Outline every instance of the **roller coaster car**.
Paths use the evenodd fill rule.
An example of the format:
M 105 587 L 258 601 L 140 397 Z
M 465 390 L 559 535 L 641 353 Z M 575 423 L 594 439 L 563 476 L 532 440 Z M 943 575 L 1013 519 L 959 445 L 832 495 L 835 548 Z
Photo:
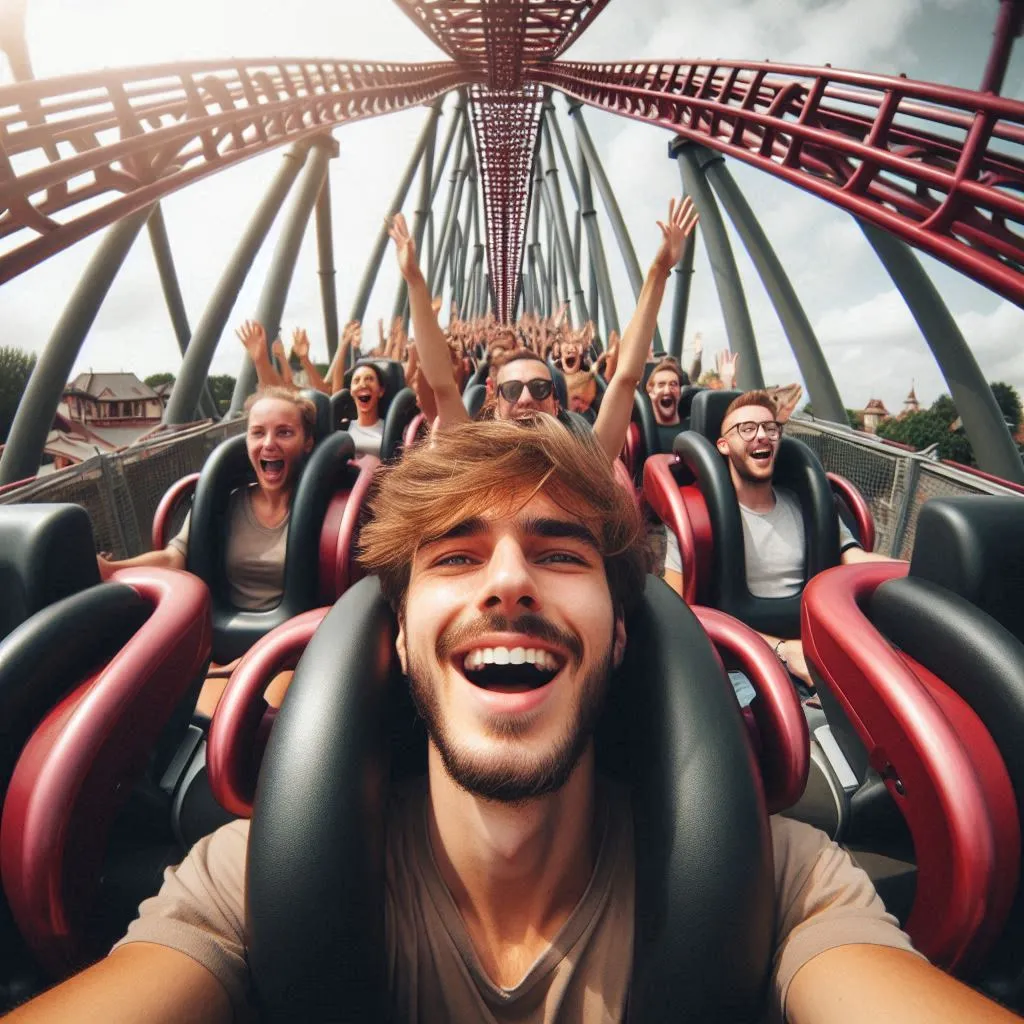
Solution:
M 387 1019 L 383 870 L 385 805 L 391 783 L 425 770 L 425 743 L 394 653 L 396 623 L 374 580 L 364 580 L 345 595 L 323 621 L 304 654 L 267 746 L 256 792 L 247 870 L 248 955 L 257 998 L 268 1021 L 331 1020 L 375 1021 Z M 626 659 L 612 685 L 598 738 L 599 764 L 631 785 L 637 857 L 636 932 L 629 1020 L 746 1019 L 755 1015 L 770 968 L 774 907 L 770 842 L 765 803 L 741 716 L 714 650 L 696 619 L 661 582 L 650 579 L 640 606 L 630 620 Z
M 906 926 L 917 946 L 936 963 L 956 971 L 1019 1011 L 1024 1009 L 1024 897 L 1019 886 L 1024 795 L 1024 595 L 1024 500 L 1014 497 L 975 496 L 930 500 L 921 510 L 909 572 L 906 564 L 863 564 L 830 571 L 811 581 L 804 594 L 802 635 L 807 658 L 816 677 L 835 740 L 849 764 L 857 788 L 848 833 L 850 843 L 876 850 L 879 835 L 865 835 L 856 803 L 893 803 L 905 821 L 917 866 L 917 892 Z
M 681 556 L 686 603 L 707 605 L 727 612 L 761 631 L 787 638 L 799 636 L 800 596 L 777 599 L 754 598 L 747 588 L 742 521 L 727 462 L 715 448 L 725 411 L 740 391 L 702 390 L 692 398 L 690 429 L 676 437 L 674 455 L 654 455 L 644 463 L 644 497 L 657 516 L 677 535 Z M 805 579 L 839 563 L 838 515 L 845 511 L 851 516 L 853 532 L 869 551 L 875 535 L 868 506 L 854 486 L 839 476 L 829 479 L 813 451 L 795 438 L 783 437 L 776 459 L 774 481 L 794 492 L 802 508 L 807 549 Z
M 358 415 L 355 402 L 349 390 L 352 376 L 358 367 L 368 365 L 373 366 L 381 376 L 385 390 L 379 404 L 378 413 L 384 424 L 381 448 L 381 458 L 386 461 L 396 457 L 400 451 L 409 425 L 419 412 L 414 392 L 406 384 L 403 365 L 399 361 L 384 359 L 368 359 L 359 361 L 345 374 L 345 387 L 330 397 L 332 413 L 332 425 L 335 430 L 344 430 Z
M 172 845 L 167 812 L 169 800 L 158 785 L 185 729 L 209 660 L 211 645 L 210 601 L 205 586 L 183 573 L 152 569 L 124 570 L 100 584 L 88 514 L 76 506 L 10 506 L 0 508 L 0 563 L 12 594 L 26 616 L 0 643 L 0 795 L 4 798 L 0 837 L 0 869 L 6 901 L 0 911 L 0 1002 L 10 1005 L 39 983 L 14 931 L 14 922 L 33 958 L 56 978 L 100 955 L 132 915 L 132 904 L 159 884 L 161 869 L 181 856 Z

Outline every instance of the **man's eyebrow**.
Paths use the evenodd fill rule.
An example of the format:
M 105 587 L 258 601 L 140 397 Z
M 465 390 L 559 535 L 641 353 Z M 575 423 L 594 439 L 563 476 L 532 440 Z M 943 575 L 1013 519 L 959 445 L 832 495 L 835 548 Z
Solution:
M 437 536 L 424 538 L 419 546 L 421 549 L 436 544 L 451 540 L 462 539 L 477 536 L 488 531 L 489 527 L 486 521 L 480 517 L 473 517 L 460 522 L 447 531 Z
M 579 522 L 542 517 L 526 519 L 521 525 L 523 532 L 530 536 L 548 539 L 568 539 L 580 541 L 600 552 L 600 547 L 593 533 Z

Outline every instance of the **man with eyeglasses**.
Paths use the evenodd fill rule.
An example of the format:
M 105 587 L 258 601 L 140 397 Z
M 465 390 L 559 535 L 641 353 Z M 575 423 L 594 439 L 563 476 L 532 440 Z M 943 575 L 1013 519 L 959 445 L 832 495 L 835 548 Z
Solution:
M 804 586 L 805 538 L 802 512 L 796 496 L 786 489 L 773 486 L 773 474 L 783 428 L 777 417 L 777 405 L 766 391 L 750 391 L 736 398 L 729 406 L 723 419 L 717 449 L 727 459 L 741 514 L 744 542 L 747 586 L 753 596 L 767 598 L 783 598 L 798 594 Z M 800 639 L 785 639 L 762 634 L 791 674 L 814 689 Z M 840 518 L 839 523 L 841 562 L 889 561 L 888 557 L 864 551 Z
M 608 384 L 592 431 L 610 460 L 615 460 L 622 451 L 632 414 L 635 390 L 640 383 L 668 278 L 681 257 L 684 242 L 697 223 L 697 215 L 690 198 L 670 201 L 667 222 L 658 222 L 663 241 L 648 272 L 634 314 L 622 337 L 616 370 Z M 444 339 L 431 304 L 429 289 L 418 264 L 415 242 L 401 213 L 395 216 L 388 231 L 395 245 L 400 270 L 408 286 L 410 310 L 422 373 L 434 394 L 440 427 L 451 426 L 469 418 L 451 370 Z M 559 411 L 551 369 L 538 354 L 522 348 L 505 358 L 493 379 L 495 418 L 501 420 L 522 418 L 542 413 L 556 416 Z

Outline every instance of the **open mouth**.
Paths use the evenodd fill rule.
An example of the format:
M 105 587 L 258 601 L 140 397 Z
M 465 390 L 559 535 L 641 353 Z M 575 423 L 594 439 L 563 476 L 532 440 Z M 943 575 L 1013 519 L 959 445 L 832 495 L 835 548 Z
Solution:
M 354 395 L 355 400 L 361 405 L 368 405 L 372 399 L 372 394 L 368 391 L 358 391 Z
M 676 401 L 671 395 L 663 395 L 658 398 L 658 404 L 663 410 L 668 411 L 672 409 Z
M 538 690 L 553 682 L 565 664 L 565 658 L 544 649 L 523 647 L 480 647 L 454 658 L 456 665 L 468 681 L 476 687 L 492 692 L 510 694 L 526 693 Z
M 769 446 L 765 448 L 756 448 L 751 453 L 751 458 L 759 462 L 766 462 L 770 460 L 772 456 L 772 450 Z

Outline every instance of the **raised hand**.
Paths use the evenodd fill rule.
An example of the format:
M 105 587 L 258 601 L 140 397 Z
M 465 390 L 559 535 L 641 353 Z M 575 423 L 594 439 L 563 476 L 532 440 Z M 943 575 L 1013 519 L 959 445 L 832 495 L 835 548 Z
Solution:
M 668 218 L 667 222 L 657 222 L 663 236 L 663 241 L 655 260 L 660 269 L 668 275 L 681 258 L 685 241 L 697 223 L 698 215 L 691 198 L 687 196 L 681 201 L 674 199 L 670 200 Z
M 287 362 L 287 359 L 283 343 L 280 338 L 276 338 L 271 347 L 271 351 L 273 355 L 282 365 Z
M 724 390 L 733 390 L 735 383 L 739 356 L 726 349 L 716 354 L 716 368 Z
M 292 347 L 291 356 L 303 361 L 307 360 L 309 355 L 310 343 L 307 332 L 301 328 L 295 328 L 292 334 Z
M 359 321 L 354 320 L 345 325 L 342 336 L 342 344 L 350 348 L 359 350 L 361 342 L 361 325 Z
M 703 343 L 702 334 L 698 331 L 694 337 L 694 359 L 698 358 L 702 355 L 703 349 Z
M 236 334 L 248 354 L 254 363 L 266 357 L 266 334 L 262 325 L 254 320 L 247 320 L 236 330 Z
M 803 393 L 802 387 L 797 383 L 771 388 L 768 392 L 776 406 L 776 418 L 778 422 L 785 423 L 789 420 L 798 405 Z
M 421 274 L 417 259 L 416 246 L 405 219 L 401 213 L 397 213 L 392 220 L 388 229 L 389 236 L 395 244 L 400 271 L 407 282 L 413 280 Z

